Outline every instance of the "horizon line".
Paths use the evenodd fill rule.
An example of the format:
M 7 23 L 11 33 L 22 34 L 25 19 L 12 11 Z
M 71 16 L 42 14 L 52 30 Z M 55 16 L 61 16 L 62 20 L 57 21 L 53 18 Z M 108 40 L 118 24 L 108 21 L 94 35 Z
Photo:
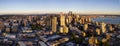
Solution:
M 62 12 L 60 11 L 61 12 L 44 12 L 40 11 L 42 12 L 5 12 L 7 13 L 3 12 L 0 12 L 0 15 L 13 14 L 24 14 L 26 15 L 29 14 L 27 15 L 32 14 L 60 14 Z M 117 12 L 113 13 L 101 12 L 81 12 L 71 11 L 73 14 L 101 14 L 114 15 L 120 15 L 120 13 L 115 13 Z M 66 14 L 70 12 L 70 11 L 62 11 L 63 12 L 62 13 Z

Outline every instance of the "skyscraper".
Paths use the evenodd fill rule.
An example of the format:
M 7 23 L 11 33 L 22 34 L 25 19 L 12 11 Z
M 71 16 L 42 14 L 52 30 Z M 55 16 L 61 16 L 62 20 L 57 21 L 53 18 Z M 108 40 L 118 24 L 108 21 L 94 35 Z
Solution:
M 72 16 L 69 15 L 65 17 L 67 18 L 64 20 L 66 20 L 66 24 L 69 25 L 70 24 L 72 20 Z
M 61 25 L 60 30 L 61 33 L 66 33 L 64 34 L 68 33 L 69 29 L 68 31 L 68 28 L 65 23 L 66 21 L 65 22 L 66 18 L 65 17 L 67 16 L 63 15 L 63 13 L 60 13 L 60 27 Z M 67 22 L 69 21 L 68 19 Z
M 89 22 L 91 22 L 91 18 L 89 16 L 88 21 Z
M 88 24 L 84 24 L 84 30 L 85 32 L 88 28 Z
M 65 26 L 65 15 L 64 17 L 63 13 L 60 13 L 60 26 Z
M 53 17 L 52 20 L 52 31 L 55 32 L 56 32 L 57 28 L 57 17 Z
M 72 16 L 68 16 L 68 23 L 71 23 L 72 19 Z
M 104 33 L 106 32 L 106 25 L 103 21 L 101 24 L 101 28 L 103 34 Z
M 79 19 L 79 15 L 74 15 L 74 22 L 77 23 Z

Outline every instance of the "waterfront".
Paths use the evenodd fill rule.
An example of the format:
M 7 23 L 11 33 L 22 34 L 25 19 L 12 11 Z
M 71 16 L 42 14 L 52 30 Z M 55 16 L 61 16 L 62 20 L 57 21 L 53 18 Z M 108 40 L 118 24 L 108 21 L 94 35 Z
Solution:
M 111 18 L 109 17 L 104 18 L 100 17 L 96 18 L 92 18 L 93 21 L 102 22 L 108 23 L 111 24 L 120 24 L 120 17 Z

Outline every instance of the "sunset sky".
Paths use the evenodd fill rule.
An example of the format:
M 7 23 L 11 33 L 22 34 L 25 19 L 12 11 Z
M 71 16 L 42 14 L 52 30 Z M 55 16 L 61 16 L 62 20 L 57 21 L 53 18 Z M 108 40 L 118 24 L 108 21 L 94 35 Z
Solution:
M 120 0 L 0 0 L 0 14 L 9 14 L 22 13 L 26 14 L 33 13 L 50 13 L 63 12 L 67 12 L 71 11 L 79 13 L 90 14 L 120 14 Z

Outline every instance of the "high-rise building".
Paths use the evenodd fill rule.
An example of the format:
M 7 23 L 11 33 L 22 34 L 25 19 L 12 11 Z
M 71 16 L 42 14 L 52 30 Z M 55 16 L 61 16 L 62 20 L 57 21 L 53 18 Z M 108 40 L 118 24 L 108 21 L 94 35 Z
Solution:
M 79 19 L 81 20 L 81 24 L 84 24 L 85 23 L 85 19 L 83 18 Z
M 90 36 L 90 39 L 88 41 L 91 46 L 96 46 L 97 42 L 98 44 L 98 39 L 92 36 L 91 38 Z
M 89 16 L 88 21 L 89 22 L 91 22 L 91 18 Z
M 64 20 L 66 20 L 66 24 L 69 25 L 71 23 L 72 19 L 72 17 L 68 15 L 67 17 L 66 15 L 66 19 Z
M 65 34 L 68 33 L 69 29 L 67 28 L 69 27 L 63 26 L 63 31 Z
M 69 25 L 69 18 L 67 14 L 65 17 L 65 24 L 68 25 Z
M 88 28 L 88 24 L 84 24 L 84 30 L 85 32 Z
M 46 24 L 47 26 L 51 26 L 51 18 L 50 15 L 47 19 L 46 17 Z
M 75 15 L 75 23 L 77 23 L 79 19 L 79 15 Z
M 72 19 L 72 16 L 68 16 L 68 23 L 71 23 Z
M 60 33 L 63 33 L 63 27 L 60 27 L 59 29 Z
M 81 20 L 80 18 L 79 23 L 82 24 L 82 19 Z
M 65 26 L 65 15 L 64 17 L 63 13 L 60 13 L 60 26 Z
M 68 27 L 64 26 L 61 26 L 60 29 L 60 33 L 67 34 L 69 31 Z
M 52 31 L 55 32 L 56 32 L 57 28 L 57 17 L 53 17 L 52 20 Z
M 113 28 L 110 24 L 109 29 L 109 31 L 113 31 Z
M 100 24 L 97 22 L 95 22 L 95 25 L 98 26 Z
M 106 33 L 106 25 L 103 21 L 101 24 L 101 27 L 102 33 Z
M 66 16 L 65 15 L 63 15 L 63 13 L 60 13 L 60 25 L 61 27 L 60 27 L 60 32 L 65 34 L 68 33 L 69 30 L 68 30 L 68 27 L 66 26 L 66 23 L 69 23 L 69 18 L 66 20 Z M 65 23 L 65 22 L 67 22 Z
M 88 22 L 88 18 L 85 18 L 85 22 Z
M 98 28 L 96 28 L 97 35 L 100 35 L 100 29 Z

